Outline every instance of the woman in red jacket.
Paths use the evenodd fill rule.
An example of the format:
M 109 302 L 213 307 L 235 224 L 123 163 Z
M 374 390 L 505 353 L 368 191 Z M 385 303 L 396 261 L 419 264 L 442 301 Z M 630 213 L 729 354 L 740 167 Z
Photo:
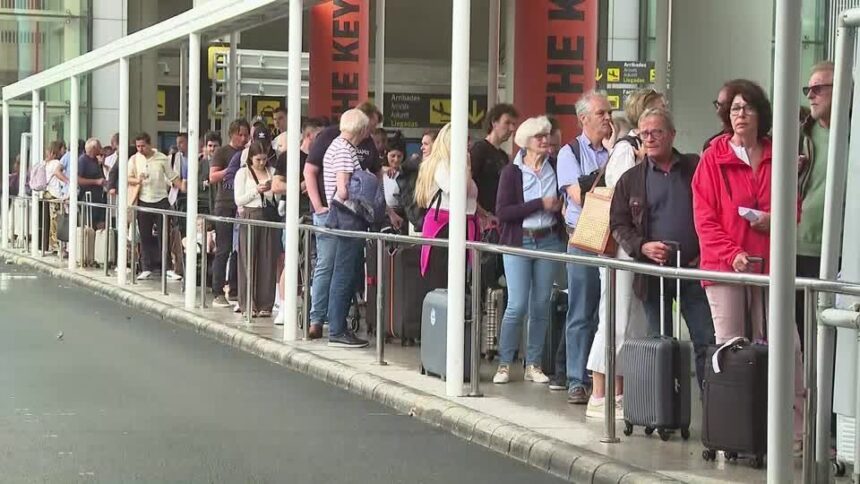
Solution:
M 713 139 L 703 154 L 692 183 L 695 224 L 700 243 L 700 267 L 707 271 L 768 272 L 767 259 L 769 254 L 770 230 L 772 155 L 769 133 L 772 123 L 772 110 L 764 90 L 752 81 L 734 80 L 726 84 L 729 103 L 720 106 L 719 114 L 730 131 Z M 747 337 L 754 341 L 766 341 L 766 315 L 765 290 L 749 289 L 744 286 L 703 281 L 712 312 L 716 343 L 721 344 L 735 337 Z M 802 424 L 803 392 L 801 378 L 799 339 L 795 333 L 796 363 L 795 388 L 795 437 L 797 450 Z M 752 334 L 746 334 L 745 325 L 748 313 L 751 317 Z M 756 256 L 764 259 L 764 267 L 754 263 Z

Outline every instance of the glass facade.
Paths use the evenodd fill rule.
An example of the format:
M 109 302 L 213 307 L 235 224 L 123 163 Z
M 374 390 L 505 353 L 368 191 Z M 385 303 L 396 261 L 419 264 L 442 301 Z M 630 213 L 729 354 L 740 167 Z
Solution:
M 89 29 L 91 14 L 91 0 L 0 0 L 0 86 L 5 86 L 62 63 L 87 52 L 90 46 Z M 41 92 L 41 99 L 46 102 L 45 143 L 55 139 L 68 140 L 68 118 L 69 84 L 65 82 L 45 89 Z M 11 101 L 12 109 L 10 120 L 10 142 L 13 154 L 19 152 L 20 133 L 30 131 L 30 99 L 19 98 Z M 80 93 L 81 107 L 81 129 L 88 133 L 87 84 L 83 83 Z

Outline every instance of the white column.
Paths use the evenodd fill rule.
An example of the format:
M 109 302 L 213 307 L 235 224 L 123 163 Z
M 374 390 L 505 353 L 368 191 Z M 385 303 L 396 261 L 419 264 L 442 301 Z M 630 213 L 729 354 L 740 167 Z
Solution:
M 238 93 L 238 54 L 237 54 L 239 39 L 239 33 L 235 32 L 230 35 L 230 41 L 228 61 L 229 65 L 228 70 L 228 77 L 227 90 L 229 110 L 228 117 L 223 124 L 228 125 L 235 119 L 239 119 L 240 103 Z
M 2 190 L 3 194 L 2 199 L 2 206 L 0 206 L 0 218 L 2 226 L 2 241 L 0 241 L 0 246 L 4 249 L 8 249 L 11 236 L 10 231 L 11 226 L 10 219 L 10 184 L 9 180 L 10 170 L 10 106 L 8 100 L 4 99 L 2 103 Z
M 500 26 L 501 0 L 490 0 L 489 9 L 488 59 L 487 103 L 490 108 L 498 103 L 498 88 L 499 66 L 500 44 Z
M 794 465 L 792 455 L 794 383 L 794 333 L 796 329 L 794 324 L 784 324 L 794 319 L 795 295 L 797 188 L 797 171 L 794 161 L 797 155 L 797 144 L 800 79 L 801 27 L 801 0 L 777 0 L 775 33 L 773 159 L 785 161 L 774 164 L 772 178 L 772 206 L 770 262 L 770 289 L 768 327 L 769 352 L 768 363 L 768 456 L 767 476 L 769 484 L 792 482 Z
M 375 93 L 374 97 L 376 106 L 382 111 L 384 107 L 384 86 L 385 78 L 384 74 L 385 68 L 385 20 L 386 0 L 376 0 L 376 14 L 375 25 L 376 29 L 375 46 L 375 60 L 374 65 L 375 69 L 374 78 L 375 84 L 374 89 Z
M 299 167 L 301 129 L 300 122 L 302 107 L 301 90 L 302 38 L 303 0 L 290 0 L 289 7 L 288 55 L 287 140 L 287 171 L 286 205 L 287 209 L 285 225 L 284 309 L 286 316 L 284 322 L 284 341 L 293 341 L 297 339 L 298 310 L 298 276 L 299 260 L 298 256 L 299 234 L 298 222 L 299 218 L 299 194 L 300 190 Z M 307 312 L 307 307 L 301 309 Z
M 516 12 L 516 0 L 506 0 L 505 7 L 505 17 L 506 21 L 505 40 L 505 102 L 514 103 L 515 66 Z
M 121 286 L 125 285 L 127 281 L 127 252 L 128 216 L 127 210 L 128 202 L 128 161 L 129 155 L 128 151 L 129 141 L 129 65 L 128 58 L 124 57 L 119 60 L 119 97 L 118 106 L 119 142 L 117 162 L 119 166 L 118 171 L 117 202 L 117 284 Z
M 465 273 L 466 261 L 466 200 L 468 121 L 470 30 L 470 16 L 471 6 L 469 1 L 461 0 L 453 2 L 452 68 L 451 91 L 451 175 L 448 274 L 448 323 L 447 328 L 446 395 L 451 396 L 463 396 L 464 366 Z
M 80 137 L 80 126 L 79 121 L 80 109 L 79 94 L 80 84 L 78 76 L 71 76 L 70 81 L 70 129 L 68 150 L 69 154 L 69 171 L 67 175 L 70 181 L 68 190 L 69 198 L 69 219 L 68 265 L 68 269 L 73 271 L 76 267 L 77 249 L 76 229 L 78 218 L 77 204 L 78 184 L 78 141 Z
M 655 79 L 655 89 L 666 95 L 669 87 L 668 83 L 670 36 L 671 23 L 670 25 L 670 0 L 656 0 L 656 26 Z M 639 32 L 640 39 L 648 35 L 648 32 Z
M 31 119 L 32 126 L 31 141 L 31 149 L 30 162 L 26 171 L 20 171 L 21 175 L 28 174 L 30 168 L 42 161 L 44 156 L 43 149 L 44 118 L 45 106 L 43 101 L 41 101 L 39 91 L 33 91 L 34 108 Z M 30 206 L 30 252 L 33 257 L 38 255 L 40 242 L 39 227 L 39 194 L 32 191 Z
M 196 283 L 198 272 L 197 261 L 197 233 L 199 166 L 200 108 L 200 53 L 201 49 L 199 33 L 193 33 L 189 35 L 188 52 L 188 117 L 187 133 L 188 139 L 188 162 L 186 235 L 188 242 L 186 249 L 185 276 L 185 308 L 191 310 L 195 309 L 196 295 Z
M 188 83 L 187 79 L 188 71 L 188 67 L 187 63 L 188 59 L 188 53 L 185 46 L 180 42 L 179 77 L 180 82 L 179 101 L 179 132 L 188 131 L 187 99 L 188 93 Z

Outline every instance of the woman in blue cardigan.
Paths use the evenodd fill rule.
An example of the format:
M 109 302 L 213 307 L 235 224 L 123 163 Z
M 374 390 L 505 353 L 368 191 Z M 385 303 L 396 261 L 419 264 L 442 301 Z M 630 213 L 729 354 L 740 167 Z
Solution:
M 514 143 L 523 148 L 511 163 L 504 167 L 500 175 L 496 212 L 500 225 L 500 244 L 538 250 L 564 252 L 566 238 L 561 215 L 562 200 L 558 195 L 558 186 L 555 168 L 550 160 L 549 136 L 552 126 L 546 117 L 529 118 L 518 127 Z M 541 369 L 541 361 L 550 313 L 550 301 L 553 284 L 558 268 L 555 262 L 518 256 L 504 255 L 504 267 L 508 290 L 508 300 L 501 327 L 499 347 L 500 363 L 493 381 L 498 384 L 507 383 L 510 378 L 510 364 L 519 345 L 523 319 L 528 316 L 529 326 L 526 356 L 525 380 L 546 384 L 550 380 Z

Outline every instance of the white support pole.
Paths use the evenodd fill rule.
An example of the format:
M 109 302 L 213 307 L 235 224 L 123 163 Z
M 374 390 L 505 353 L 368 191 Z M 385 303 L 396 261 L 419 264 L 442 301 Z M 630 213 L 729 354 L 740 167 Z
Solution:
M 505 94 L 504 101 L 510 103 L 514 103 L 515 67 L 515 51 L 516 29 L 516 4 L 517 0 L 506 0 L 505 7 L 505 17 L 506 21 L 505 30 L 505 87 Z M 568 132 L 563 135 L 569 136 Z
M 500 31 L 501 0 L 490 0 L 489 5 L 489 23 L 488 46 L 487 101 L 487 106 L 490 108 L 498 103 L 499 77 Z
M 385 21 L 386 0 L 376 0 L 375 37 L 374 92 L 375 92 L 374 98 L 376 106 L 383 112 L 384 107 L 385 59 Z
M 119 142 L 117 163 L 119 163 L 118 173 L 117 200 L 117 236 L 118 240 L 117 247 L 117 284 L 122 287 L 126 284 L 128 276 L 127 268 L 128 258 L 126 247 L 128 234 L 128 213 L 126 209 L 128 205 L 128 163 L 129 155 L 128 151 L 129 141 L 129 64 L 127 56 L 119 60 L 119 104 L 118 108 L 119 136 Z
M 32 133 L 22 133 L 20 140 L 19 165 L 18 167 L 19 171 L 18 184 L 18 196 L 24 196 L 26 191 L 26 186 L 27 176 L 19 176 L 28 172 L 29 161 L 32 155 Z
M 772 180 L 770 271 L 770 287 L 768 327 L 769 352 L 768 363 L 768 452 L 767 479 L 769 484 L 792 482 L 794 465 L 792 455 L 794 386 L 795 324 L 784 324 L 794 319 L 796 250 L 797 170 L 794 161 L 797 155 L 797 143 L 800 78 L 801 26 L 801 0 L 777 0 L 775 33 L 773 159 L 783 161 L 773 165 Z
M 69 122 L 70 128 L 68 153 L 69 151 L 69 169 L 67 175 L 69 180 L 68 195 L 69 199 L 68 236 L 68 253 L 67 268 L 75 271 L 77 260 L 77 250 L 78 242 L 76 238 L 76 230 L 78 218 L 77 202 L 78 186 L 78 143 L 80 136 L 80 108 L 79 95 L 80 85 L 78 76 L 70 76 L 70 118 Z
M 290 0 L 289 8 L 288 56 L 287 137 L 286 218 L 285 223 L 284 306 L 281 310 L 285 312 L 283 341 L 296 341 L 297 331 L 299 312 L 298 303 L 298 281 L 299 259 L 298 254 L 299 240 L 299 196 L 300 190 L 299 171 L 302 101 L 301 96 L 302 38 L 303 0 Z M 308 308 L 301 308 L 306 312 Z
M 185 308 L 191 310 L 195 309 L 196 301 L 196 289 L 198 270 L 197 243 L 197 232 L 199 169 L 200 106 L 200 69 L 201 41 L 199 33 L 193 33 L 189 35 L 188 49 L 188 118 L 187 132 L 188 140 L 188 177 L 187 184 L 186 237 L 189 242 L 186 247 L 185 278 Z
M 29 163 L 26 167 L 21 169 L 19 178 L 27 179 L 27 175 L 31 167 L 38 163 L 42 156 L 41 150 L 39 144 L 41 137 L 42 124 L 40 92 L 35 89 L 32 94 L 31 137 Z M 31 195 L 29 215 L 30 253 L 33 257 L 37 256 L 39 244 L 38 223 L 39 219 L 38 212 L 38 195 L 34 191 Z M 24 196 L 26 192 L 20 192 L 19 195 Z
M 188 121 L 189 121 L 187 108 L 188 90 L 188 80 L 187 82 L 188 68 L 187 64 L 188 56 L 184 43 L 180 43 L 179 80 L 180 78 L 179 105 L 179 132 L 187 132 L 188 128 Z
M 239 33 L 235 32 L 230 35 L 230 41 L 228 59 L 228 79 L 226 85 L 227 90 L 226 94 L 228 99 L 229 113 L 227 118 L 224 124 L 229 124 L 233 120 L 239 118 L 240 109 L 240 105 L 238 93 L 238 53 Z
M 845 199 L 846 186 L 845 181 L 848 176 L 848 143 L 853 82 L 852 69 L 856 46 L 856 29 L 840 25 L 837 31 L 836 40 L 833 97 L 830 136 L 828 148 L 822 247 L 820 273 L 822 279 L 832 280 L 836 278 L 839 262 L 841 237 L 844 221 L 843 203 Z M 816 450 L 816 480 L 823 483 L 830 481 L 831 467 L 830 459 L 831 441 L 830 435 L 832 412 L 834 356 L 836 341 L 836 328 L 820 325 L 818 329 L 817 361 Z M 820 293 L 819 298 L 819 309 L 833 307 L 834 295 Z
M 3 249 L 8 249 L 11 236 L 10 231 L 11 227 L 10 218 L 10 184 L 9 180 L 10 172 L 10 148 L 10 106 L 8 100 L 4 99 L 2 103 L 2 204 L 0 207 L 0 219 L 2 219 L 2 242 L 0 242 Z
M 668 77 L 669 71 L 670 27 L 670 0 L 656 0 L 656 27 L 655 32 L 656 38 L 655 61 L 655 81 L 654 86 L 657 91 L 668 95 L 669 82 Z M 639 32 L 640 38 L 648 34 L 648 32 Z
M 452 39 L 451 115 L 450 206 L 448 272 L 448 312 L 446 366 L 446 395 L 451 396 L 463 396 L 465 324 L 466 208 L 468 118 L 470 51 L 470 18 L 471 6 L 469 1 L 460 0 L 453 2 Z

